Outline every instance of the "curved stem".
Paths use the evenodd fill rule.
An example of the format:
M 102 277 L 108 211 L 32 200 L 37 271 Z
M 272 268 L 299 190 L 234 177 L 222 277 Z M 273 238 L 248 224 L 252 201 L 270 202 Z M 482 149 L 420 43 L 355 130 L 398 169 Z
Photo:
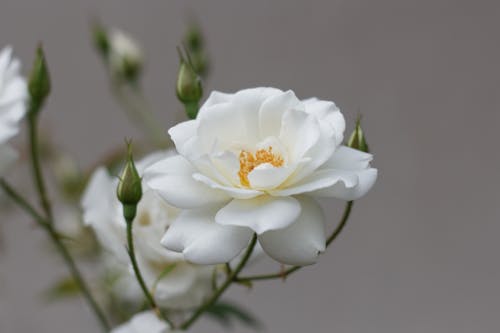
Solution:
M 32 171 L 40 202 L 48 220 L 49 220 L 49 224 L 53 220 L 52 209 L 48 197 L 45 184 L 43 180 L 42 172 L 41 170 L 39 153 L 37 141 L 38 138 L 37 133 L 37 117 L 34 112 L 30 112 L 28 118 L 29 135 L 30 147 Z
M 286 279 L 290 275 L 298 270 L 304 266 L 292 266 L 292 267 L 282 272 L 262 275 L 248 276 L 239 278 L 235 281 L 242 282 L 248 282 L 260 280 L 279 279 Z M 332 233 L 328 238 L 326 242 L 327 247 L 336 239 L 341 232 L 345 226 L 349 218 L 352 208 L 354 201 L 348 201 L 345 206 L 343 214 L 341 219 L 339 223 L 335 229 Z
M 133 223 L 133 219 L 126 219 L 127 225 L 127 235 L 128 253 L 130 258 L 134 273 L 139 284 L 150 306 L 155 312 L 158 316 L 165 320 L 171 327 L 171 328 L 175 328 L 174 324 L 168 317 L 163 314 L 157 305 L 155 300 L 153 296 L 147 287 L 141 272 L 138 265 L 135 253 L 133 237 L 132 229 Z
M 206 309 L 216 303 L 219 298 L 230 285 L 236 280 L 238 275 L 244 267 L 251 255 L 256 244 L 257 240 L 255 233 L 243 257 L 237 267 L 236 267 L 212 296 L 212 297 L 196 310 L 191 317 L 186 320 L 180 327 L 181 329 L 186 330 L 206 311 Z
M 13 189 L 8 187 L 6 182 L 2 183 L 2 187 L 7 190 L 7 193 L 26 211 L 31 214 L 46 231 L 53 242 L 64 261 L 87 302 L 94 312 L 104 331 L 109 331 L 110 327 L 104 314 L 91 294 L 90 290 L 76 265 L 74 260 L 66 247 L 59 237 L 53 225 L 54 220 L 50 203 L 43 178 L 40 161 L 38 145 L 37 128 L 37 114 L 36 110 L 31 110 L 28 117 L 29 137 L 33 176 L 40 201 L 46 217 L 42 218 L 21 196 L 16 194 Z
M 36 222 L 42 224 L 47 224 L 46 220 L 36 210 L 28 201 L 15 191 L 13 187 L 8 184 L 4 179 L 0 179 L 0 185 L 6 194 L 18 205 L 30 215 L 31 215 Z

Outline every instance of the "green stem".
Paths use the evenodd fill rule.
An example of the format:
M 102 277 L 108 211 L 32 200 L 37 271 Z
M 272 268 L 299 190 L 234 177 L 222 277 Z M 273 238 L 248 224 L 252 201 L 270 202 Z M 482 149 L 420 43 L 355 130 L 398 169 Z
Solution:
M 138 265 L 137 260 L 135 253 L 134 243 L 133 238 L 133 217 L 129 219 L 126 219 L 127 227 L 127 236 L 128 252 L 135 275 L 138 282 L 150 306 L 155 312 L 158 316 L 165 320 L 171 327 L 173 329 L 175 328 L 174 324 L 168 317 L 163 314 L 157 305 L 155 300 L 153 296 L 147 287 L 141 272 Z
M 181 329 L 186 330 L 211 306 L 216 303 L 219 298 L 224 292 L 231 284 L 232 282 L 236 280 L 238 275 L 244 267 L 251 255 L 256 244 L 257 240 L 255 233 L 243 257 L 237 267 L 236 267 L 212 296 L 209 300 L 208 300 L 193 313 L 191 317 L 186 320 L 180 327 Z
M 248 282 L 260 280 L 279 279 L 286 279 L 290 275 L 298 270 L 304 266 L 294 266 L 282 272 L 262 275 L 249 276 L 243 277 L 237 279 L 238 282 Z M 341 232 L 345 226 L 349 218 L 352 208 L 354 201 L 348 201 L 345 206 L 343 214 L 341 219 L 339 223 L 335 229 L 332 233 L 328 238 L 326 242 L 327 247 L 336 239 Z
M 30 147 L 32 171 L 35 183 L 39 197 L 41 205 L 50 224 L 53 219 L 52 209 L 49 201 L 45 184 L 43 178 L 41 169 L 39 151 L 37 141 L 38 137 L 37 132 L 37 119 L 36 112 L 29 112 L 28 120 L 29 134 Z
M 47 224 L 47 222 L 36 210 L 28 201 L 15 191 L 13 187 L 8 184 L 4 179 L 0 179 L 0 185 L 6 194 L 17 204 L 30 215 L 34 218 L 34 220 L 41 224 Z
M 32 163 L 32 168 L 33 176 L 40 201 L 46 217 L 42 218 L 23 198 L 12 190 L 6 183 L 2 183 L 2 186 L 7 192 L 22 208 L 33 216 L 46 231 L 53 242 L 64 261 L 87 302 L 94 312 L 104 331 L 109 331 L 110 327 L 104 314 L 91 294 L 87 285 L 68 250 L 59 237 L 53 225 L 53 218 L 52 209 L 48 197 L 42 173 L 37 138 L 37 110 L 30 110 L 28 118 L 28 130 Z

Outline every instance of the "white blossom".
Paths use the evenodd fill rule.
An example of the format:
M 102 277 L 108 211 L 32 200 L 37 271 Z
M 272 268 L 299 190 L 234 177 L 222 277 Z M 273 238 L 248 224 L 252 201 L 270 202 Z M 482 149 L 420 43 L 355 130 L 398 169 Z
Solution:
M 144 185 L 144 194 L 138 206 L 137 216 L 133 222 L 133 232 L 136 254 L 140 269 L 150 290 L 156 284 L 154 296 L 158 304 L 164 306 L 175 309 L 191 308 L 200 304 L 211 292 L 211 280 L 214 267 L 194 265 L 185 261 L 182 254 L 170 251 L 161 246 L 160 240 L 165 231 L 177 217 L 179 210 L 169 205 Z M 104 248 L 112 254 L 117 261 L 129 268 L 130 262 L 126 249 L 126 223 L 122 213 L 122 208 L 116 197 L 117 179 L 111 177 L 103 167 L 94 172 L 82 199 L 82 205 L 84 212 L 84 222 L 93 228 L 98 239 Z M 137 163 L 137 168 L 141 174 L 145 166 L 166 154 L 155 154 Z M 137 284 L 134 279 L 124 278 L 120 280 L 121 290 L 125 283 Z M 129 291 L 124 291 L 126 298 L 130 298 L 130 290 L 137 290 L 136 286 L 131 286 Z M 163 272 L 172 269 L 169 273 L 158 281 Z M 130 268 L 128 274 L 134 275 Z
M 263 250 L 274 259 L 285 264 L 302 265 L 314 263 L 319 253 L 325 250 L 325 217 L 315 198 L 321 196 L 352 200 L 362 197 L 373 185 L 377 176 L 377 170 L 370 167 L 371 155 L 342 145 L 345 123 L 343 115 L 334 103 L 317 99 L 299 100 L 292 91 L 283 91 L 272 88 L 253 88 L 230 94 L 213 92 L 201 108 L 196 119 L 181 123 L 168 130 L 179 155 L 166 157 L 146 169 L 145 176 L 147 184 L 172 205 L 184 209 L 162 239 L 162 244 L 171 250 L 183 253 L 186 259 L 194 263 L 209 264 L 228 262 L 239 254 L 248 244 L 252 234 L 256 233 Z
M 3 174 L 17 157 L 17 152 L 6 142 L 19 132 L 20 121 L 26 113 L 26 100 L 28 96 L 26 80 L 20 74 L 20 69 L 21 65 L 19 60 L 12 57 L 12 48 L 7 45 L 0 53 L 0 174 Z
M 157 315 L 152 311 L 145 311 L 147 312 L 142 312 L 135 315 L 127 322 L 113 329 L 110 333 L 177 333 L 180 331 L 174 331 L 170 329 L 169 325 L 165 322 L 159 319 Z

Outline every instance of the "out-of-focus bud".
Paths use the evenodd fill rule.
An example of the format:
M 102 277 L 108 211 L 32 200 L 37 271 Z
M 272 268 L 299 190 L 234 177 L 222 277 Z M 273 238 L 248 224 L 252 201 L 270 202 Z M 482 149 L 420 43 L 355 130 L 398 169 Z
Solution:
M 109 45 L 109 52 L 108 59 L 110 68 L 115 75 L 128 81 L 135 82 L 139 77 L 141 73 L 143 65 L 143 54 L 141 49 L 137 42 L 128 35 L 122 31 L 117 29 L 112 29 L 108 35 Z
M 197 118 L 196 117 L 199 107 L 199 103 L 201 99 L 203 94 L 202 84 L 200 78 L 194 70 L 192 64 L 188 61 L 181 57 L 180 64 L 176 86 L 176 93 L 178 98 L 185 106 L 187 115 L 191 119 Z
M 202 35 L 198 25 L 194 24 L 192 24 L 189 28 L 186 34 L 185 39 L 186 45 L 189 51 L 193 52 L 192 53 L 201 51 L 204 43 Z
M 202 77 L 205 78 L 208 73 L 209 65 L 208 58 L 205 53 L 204 40 L 201 30 L 198 25 L 192 24 L 186 34 L 184 39 L 184 43 L 191 57 L 191 63 L 195 72 Z
M 136 214 L 137 205 L 141 199 L 142 195 L 142 189 L 141 178 L 139 175 L 134 162 L 131 149 L 131 144 L 128 142 L 128 155 L 126 163 L 119 178 L 119 183 L 117 189 L 117 196 L 123 207 L 123 212 L 124 216 L 127 221 L 132 221 Z
M 95 48 L 100 52 L 103 57 L 107 58 L 109 55 L 110 45 L 106 30 L 105 30 L 103 26 L 98 23 L 95 23 L 93 27 L 92 26 L 93 41 Z
M 30 112 L 35 113 L 35 114 L 39 111 L 45 100 L 50 93 L 51 87 L 50 77 L 43 50 L 41 46 L 38 46 L 36 53 L 35 58 L 29 79 L 28 87 L 30 95 Z
M 356 121 L 355 129 L 353 131 L 348 141 L 348 146 L 355 149 L 365 152 L 369 152 L 369 148 L 364 135 L 363 131 L 361 127 L 361 117 L 359 117 Z

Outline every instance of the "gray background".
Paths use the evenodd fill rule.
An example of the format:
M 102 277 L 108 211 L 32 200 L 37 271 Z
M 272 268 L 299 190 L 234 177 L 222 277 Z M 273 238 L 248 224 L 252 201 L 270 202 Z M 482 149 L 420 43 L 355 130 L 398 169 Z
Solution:
M 369 1 L 131 1 L 0 0 L 0 43 L 11 43 L 28 68 L 36 42 L 43 40 L 53 76 L 54 90 L 43 123 L 62 146 L 75 153 L 85 166 L 129 136 L 139 136 L 112 101 L 101 65 L 89 44 L 88 23 L 92 17 L 100 17 L 104 23 L 126 29 L 140 40 L 147 54 L 148 68 L 145 79 L 146 92 L 165 128 L 174 124 L 179 107 L 172 92 L 177 63 L 175 47 L 185 29 L 186 18 L 196 14 L 205 30 L 214 70 L 207 86 L 212 89 L 232 91 L 247 87 L 267 85 L 294 90 L 300 98 L 313 96 L 335 100 L 349 120 L 349 130 L 359 110 L 364 116 L 364 124 L 380 175 L 374 191 L 357 203 L 348 227 L 319 263 L 291 277 L 285 284 L 278 281 L 257 283 L 251 292 L 234 286 L 227 296 L 248 306 L 265 324 L 268 332 L 376 332 L 385 333 L 454 332 L 497 332 L 500 328 L 499 202 L 498 151 L 500 60 L 500 7 L 497 1 L 403 1 L 399 0 Z M 95 321 L 81 300 L 45 305 L 40 298 L 41 291 L 66 270 L 57 258 L 44 251 L 45 236 L 21 213 L 1 218 L 4 239 L 0 262 L 0 333 L 49 332 L 97 332 Z M 192 331 L 196 333 L 220 332 L 217 326 L 202 321 Z M 340 214 L 340 202 L 325 202 L 333 223 Z M 233 332 L 250 332 L 240 327 Z

